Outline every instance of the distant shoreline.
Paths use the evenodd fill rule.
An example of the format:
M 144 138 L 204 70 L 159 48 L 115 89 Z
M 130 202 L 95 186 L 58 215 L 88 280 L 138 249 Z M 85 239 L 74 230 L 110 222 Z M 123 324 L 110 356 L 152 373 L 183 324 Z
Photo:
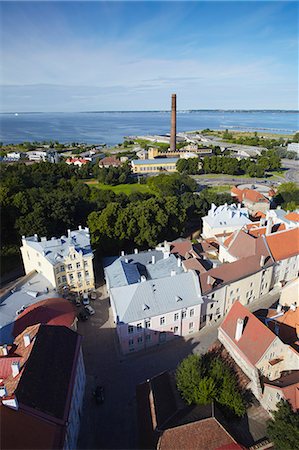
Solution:
M 21 112 L 17 111 L 4 112 L 0 112 L 0 115 L 13 115 L 18 113 L 18 115 L 23 114 L 98 114 L 129 113 L 170 113 L 170 110 L 106 110 L 90 111 L 85 111 L 25 111 Z M 299 114 L 299 110 L 268 109 L 192 109 L 188 110 L 177 110 L 177 113 L 180 114 L 190 113 L 190 114 L 199 112 L 238 113 L 286 113 Z

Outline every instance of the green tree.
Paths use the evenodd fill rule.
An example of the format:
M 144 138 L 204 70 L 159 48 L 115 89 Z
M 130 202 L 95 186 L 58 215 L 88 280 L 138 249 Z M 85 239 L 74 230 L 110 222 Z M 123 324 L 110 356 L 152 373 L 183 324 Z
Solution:
M 284 400 L 280 400 L 277 405 L 277 410 L 273 412 L 273 419 L 268 422 L 267 427 L 267 431 L 269 436 L 271 440 L 274 444 L 277 450 L 299 450 L 299 414 L 294 412 L 289 402 Z
M 176 371 L 176 380 L 177 386 L 182 396 L 187 403 L 188 404 L 197 403 L 197 398 L 198 387 L 201 380 L 201 376 L 204 370 L 201 358 L 197 355 L 194 354 L 190 355 L 181 362 Z
M 201 378 L 195 391 L 196 399 L 196 403 L 199 404 L 205 405 L 211 403 L 216 396 L 217 390 L 215 381 L 210 377 L 206 376 L 202 378 Z

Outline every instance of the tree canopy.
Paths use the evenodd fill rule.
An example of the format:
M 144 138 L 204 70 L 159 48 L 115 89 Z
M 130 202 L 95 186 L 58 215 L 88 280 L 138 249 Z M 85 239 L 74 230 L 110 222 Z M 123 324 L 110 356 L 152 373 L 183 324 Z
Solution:
M 267 427 L 267 431 L 269 436 L 271 440 L 274 444 L 277 450 L 299 450 L 299 414 L 294 412 L 289 402 L 284 400 L 280 400 L 277 405 L 277 410 L 273 412 L 273 419 L 268 422 Z

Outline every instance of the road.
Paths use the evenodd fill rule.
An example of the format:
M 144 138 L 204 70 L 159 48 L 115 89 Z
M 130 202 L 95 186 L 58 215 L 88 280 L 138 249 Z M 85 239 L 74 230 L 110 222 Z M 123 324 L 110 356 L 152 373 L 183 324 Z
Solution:
M 285 177 L 287 181 L 289 181 L 296 182 L 298 185 L 299 183 L 299 161 L 284 159 L 282 159 L 282 167 L 288 169 L 286 172 Z
M 185 338 L 180 338 L 160 346 L 124 357 L 119 353 L 109 300 L 105 294 L 105 287 L 99 289 L 100 298 L 92 303 L 97 313 L 88 321 L 79 323 L 78 331 L 84 336 L 83 345 L 83 351 L 87 377 L 85 397 L 81 419 L 81 427 L 78 445 L 78 449 L 130 449 L 137 448 L 137 426 L 135 396 L 135 389 L 136 385 L 163 371 L 174 369 L 182 359 L 192 352 L 197 353 L 204 353 L 216 339 L 219 322 Z M 270 306 L 278 299 L 278 293 L 274 292 L 251 305 L 251 309 L 257 309 Z M 101 405 L 96 405 L 91 393 L 97 384 L 103 385 L 105 389 L 105 402 Z

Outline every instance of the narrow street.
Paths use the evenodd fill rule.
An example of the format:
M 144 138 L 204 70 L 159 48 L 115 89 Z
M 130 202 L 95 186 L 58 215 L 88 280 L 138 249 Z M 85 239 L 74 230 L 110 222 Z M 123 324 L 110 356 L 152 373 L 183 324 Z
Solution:
M 200 354 L 206 352 L 217 337 L 217 329 L 221 321 L 185 338 L 180 338 L 160 346 L 124 357 L 119 352 L 114 325 L 109 306 L 109 300 L 105 294 L 105 288 L 101 287 L 98 291 L 100 296 L 92 305 L 97 313 L 86 322 L 79 322 L 78 331 L 84 336 L 83 349 L 86 371 L 86 389 L 83 410 L 81 420 L 81 427 L 78 444 L 78 449 L 128 449 L 137 448 L 137 426 L 135 400 L 135 389 L 136 385 L 165 370 L 174 369 L 182 359 L 192 352 Z M 250 309 L 254 310 L 272 305 L 279 297 L 278 292 L 274 291 L 252 304 Z M 101 405 L 97 405 L 92 395 L 93 390 L 97 384 L 105 386 L 105 402 Z

